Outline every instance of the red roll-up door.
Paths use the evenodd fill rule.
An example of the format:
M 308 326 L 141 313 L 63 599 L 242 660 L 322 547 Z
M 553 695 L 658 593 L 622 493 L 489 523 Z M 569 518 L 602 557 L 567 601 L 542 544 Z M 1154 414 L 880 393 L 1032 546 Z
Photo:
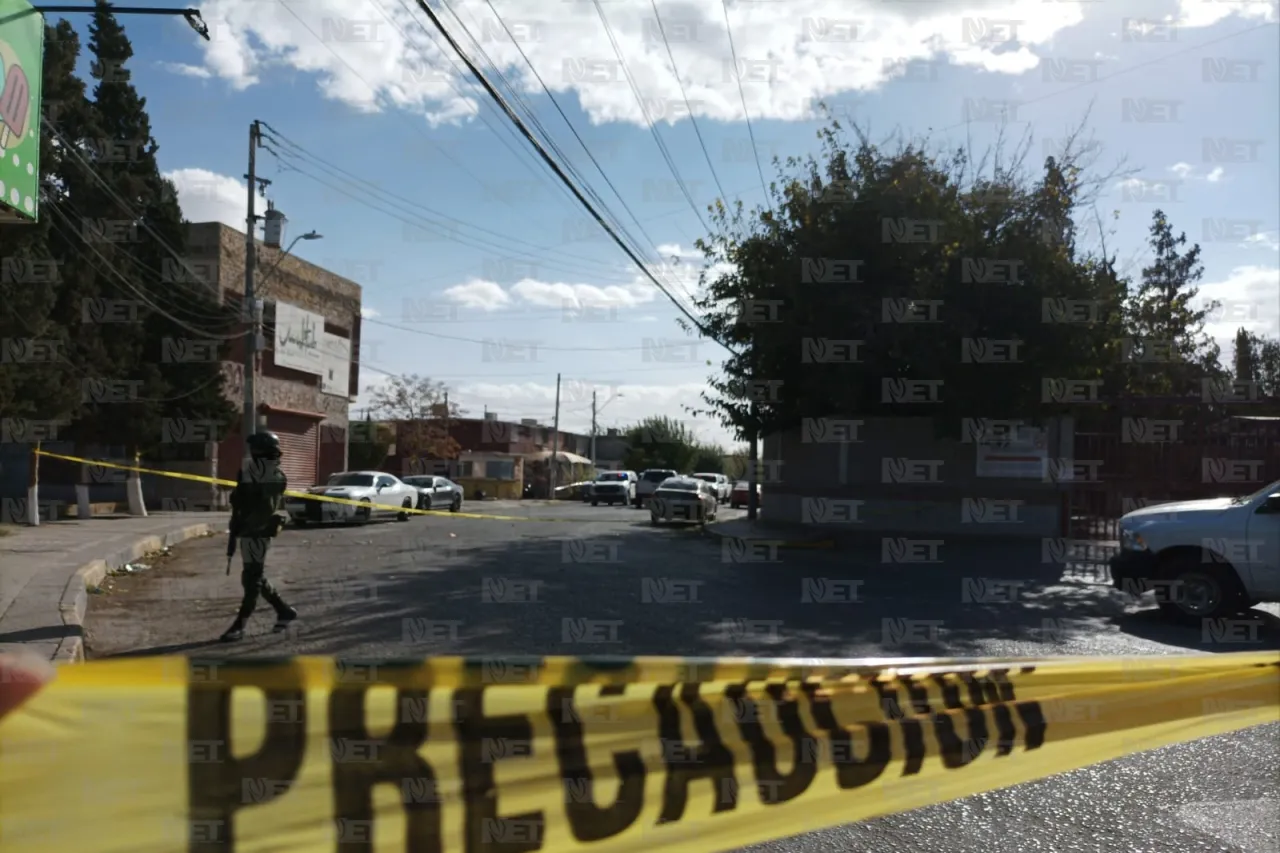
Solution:
M 293 415 L 271 412 L 267 418 L 268 429 L 279 436 L 282 453 L 281 468 L 287 477 L 289 489 L 304 489 L 316 484 L 319 424 L 318 420 Z

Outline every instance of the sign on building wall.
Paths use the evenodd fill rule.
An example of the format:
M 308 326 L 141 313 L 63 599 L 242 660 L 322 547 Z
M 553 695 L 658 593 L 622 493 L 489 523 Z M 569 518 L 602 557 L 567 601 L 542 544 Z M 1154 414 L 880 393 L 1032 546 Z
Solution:
M 1018 430 L 1017 436 L 1004 441 L 979 443 L 976 448 L 976 476 L 981 477 L 1021 479 L 1043 479 L 1049 459 L 1046 430 L 1039 428 L 1024 427 Z
M 277 302 L 275 312 L 275 337 L 274 360 L 277 365 L 320 376 L 325 376 L 325 356 L 321 347 L 324 334 L 324 318 L 320 315 L 311 313 L 287 303 Z
M 43 17 L 25 0 L 0 0 L 0 222 L 33 223 L 38 222 L 40 133 L 42 69 L 45 25 Z
M 322 351 L 324 358 L 324 372 L 321 376 L 323 393 L 337 396 L 350 397 L 350 342 L 347 338 L 322 332 Z

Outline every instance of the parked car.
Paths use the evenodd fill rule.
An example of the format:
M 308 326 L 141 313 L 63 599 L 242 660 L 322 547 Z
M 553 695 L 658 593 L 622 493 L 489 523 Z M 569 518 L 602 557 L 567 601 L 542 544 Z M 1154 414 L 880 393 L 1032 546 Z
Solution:
M 412 475 L 403 479 L 404 482 L 416 488 L 419 492 L 416 508 L 423 510 L 442 510 L 447 508 L 452 512 L 457 512 L 461 509 L 464 491 L 463 487 L 444 477 L 427 475 Z
M 638 478 L 633 503 L 636 508 L 642 507 L 644 501 L 653 495 L 664 481 L 679 476 L 679 472 L 671 469 L 648 469 L 641 472 Z
M 293 522 L 300 527 L 313 523 L 366 523 L 378 517 L 394 517 L 400 521 L 407 521 L 412 514 L 404 511 L 415 508 L 420 490 L 394 476 L 376 471 L 356 471 L 333 474 L 324 486 L 313 487 L 307 490 L 308 494 L 357 501 L 359 505 L 329 501 L 286 498 L 285 508 Z
M 734 509 L 743 508 L 747 507 L 749 502 L 750 489 L 750 483 L 747 481 L 739 481 L 733 488 L 729 499 L 730 507 Z M 762 496 L 762 489 L 757 485 L 756 490 L 757 496 Z
M 635 503 L 638 477 L 634 471 L 608 471 L 600 473 L 592 484 L 590 495 L 590 500 L 593 507 L 603 502 L 610 506 L 619 503 L 625 505 Z
M 1162 613 L 1174 621 L 1200 625 L 1204 619 L 1220 619 L 1262 602 L 1280 602 L 1280 480 L 1244 497 L 1185 501 L 1145 507 L 1123 515 L 1119 522 L 1120 551 L 1109 560 L 1114 587 L 1135 594 L 1153 590 Z
M 680 521 L 701 524 L 716 520 L 719 501 L 714 484 L 694 477 L 672 477 L 661 483 L 649 500 L 652 525 L 656 526 L 665 521 Z
M 693 477 L 711 484 L 716 492 L 719 503 L 723 504 L 729 500 L 731 496 L 733 485 L 729 479 L 724 474 L 712 473 L 694 473 Z

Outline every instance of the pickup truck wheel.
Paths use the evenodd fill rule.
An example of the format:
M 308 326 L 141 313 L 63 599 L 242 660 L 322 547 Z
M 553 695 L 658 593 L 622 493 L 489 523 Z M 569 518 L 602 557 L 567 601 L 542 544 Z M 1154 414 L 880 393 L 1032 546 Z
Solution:
M 363 525 L 369 523 L 372 517 L 372 510 L 371 501 L 366 498 L 361 500 L 362 505 L 356 509 L 355 518 L 358 523 Z
M 412 514 L 408 512 L 401 512 L 397 514 L 397 521 L 404 522 L 408 521 Z M 413 503 L 412 499 L 406 498 L 403 502 L 402 509 L 407 510 L 413 509 Z
M 599 501 L 593 499 L 591 502 L 591 506 L 596 507 L 599 505 Z
M 1203 619 L 1223 618 L 1238 612 L 1246 602 L 1238 577 L 1230 564 L 1204 562 L 1193 555 L 1179 557 L 1166 567 L 1162 578 L 1174 584 L 1158 584 L 1155 593 L 1159 608 L 1167 618 L 1184 625 L 1199 625 Z

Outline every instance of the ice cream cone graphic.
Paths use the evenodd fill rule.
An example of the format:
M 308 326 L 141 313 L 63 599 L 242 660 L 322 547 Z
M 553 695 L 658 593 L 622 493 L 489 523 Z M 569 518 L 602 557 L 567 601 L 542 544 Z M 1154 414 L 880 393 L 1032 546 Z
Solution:
M 31 109 L 31 97 L 30 82 L 12 49 L 6 42 L 0 42 L 0 149 L 8 149 L 11 144 L 20 144 L 27 130 Z

